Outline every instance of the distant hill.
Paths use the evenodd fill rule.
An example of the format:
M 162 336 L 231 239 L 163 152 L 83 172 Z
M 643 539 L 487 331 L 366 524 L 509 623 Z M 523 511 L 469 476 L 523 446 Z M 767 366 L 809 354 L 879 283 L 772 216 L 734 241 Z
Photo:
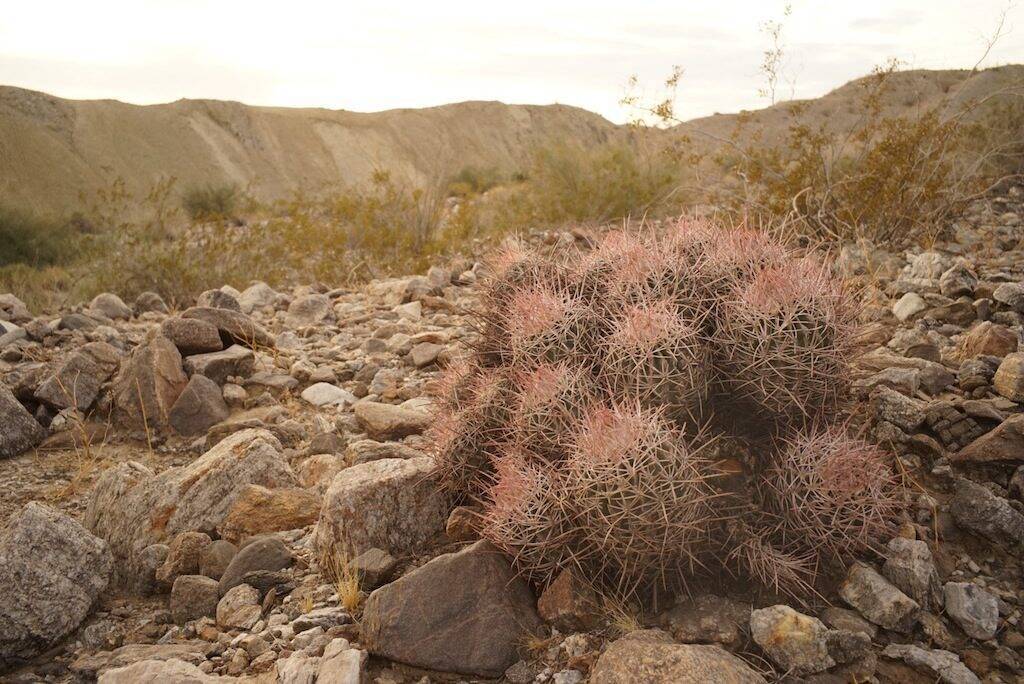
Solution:
M 522 168 L 534 146 L 562 140 L 588 147 L 625 135 L 626 129 L 584 109 L 561 105 L 539 106 L 509 105 L 496 102 L 467 102 L 430 108 L 361 113 L 325 109 L 257 107 L 229 101 L 183 100 L 168 104 L 140 106 L 109 100 L 87 101 L 68 100 L 29 90 L 0 86 L 0 200 L 44 212 L 64 212 L 78 205 L 79 195 L 109 186 L 116 177 L 124 178 L 130 191 L 139 196 L 167 175 L 177 178 L 179 188 L 208 183 L 235 183 L 264 201 L 282 197 L 297 189 L 313 193 L 328 187 L 362 183 L 379 167 L 414 183 L 468 166 L 494 167 L 508 171 Z M 936 104 L 953 104 L 1011 87 L 1024 88 L 1024 66 L 1012 65 L 981 71 L 908 71 L 895 74 L 883 104 L 889 114 L 911 113 Z M 732 134 L 741 118 L 747 122 L 741 136 L 755 135 L 767 142 L 777 141 L 791 123 L 791 103 L 785 102 L 761 110 L 701 118 L 653 135 L 670 137 L 687 132 L 696 146 L 710 149 Z M 858 119 L 862 78 L 806 103 L 805 121 L 828 120 L 840 129 Z
M 430 108 L 361 113 L 322 109 L 257 107 L 229 101 L 183 100 L 168 104 L 140 106 L 109 100 L 82 101 L 63 99 L 24 89 L 0 86 L 0 198 L 9 203 L 43 212 L 64 212 L 78 205 L 80 192 L 90 193 L 121 176 L 135 195 L 142 195 L 163 177 L 174 176 L 180 188 L 209 183 L 234 183 L 265 200 L 283 197 L 295 190 L 315 192 L 326 187 L 365 182 L 378 167 L 413 182 L 473 165 L 511 170 L 522 166 L 533 147 L 554 140 L 572 140 L 584 145 L 600 144 L 616 134 L 619 128 L 598 115 L 566 105 L 525 106 L 488 102 L 467 102 Z

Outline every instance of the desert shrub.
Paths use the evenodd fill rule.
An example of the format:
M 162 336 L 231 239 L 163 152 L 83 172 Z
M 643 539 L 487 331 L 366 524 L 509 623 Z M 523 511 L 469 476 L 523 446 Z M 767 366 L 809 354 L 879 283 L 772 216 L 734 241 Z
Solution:
M 567 567 L 619 594 L 684 583 L 699 573 L 728 571 L 797 596 L 813 593 L 816 572 L 833 562 L 875 549 L 902 513 L 902 492 L 887 455 L 849 435 L 841 422 L 855 317 L 851 300 L 825 268 L 752 231 L 719 228 L 707 222 L 682 221 L 668 231 L 647 235 L 612 233 L 590 254 L 557 257 L 514 246 L 499 253 L 484 283 L 480 339 L 473 358 L 448 371 L 440 385 L 436 454 L 442 481 L 454 499 L 478 500 L 484 508 L 484 536 L 509 553 L 521 571 L 543 584 Z
M 48 266 L 67 261 L 75 252 L 76 231 L 69 223 L 38 216 L 26 211 L 0 205 L 0 267 L 15 264 L 22 264 L 35 267 Z
M 466 197 L 483 193 L 493 188 L 503 181 L 503 176 L 498 169 L 492 167 L 484 168 L 468 165 L 452 176 L 448 185 L 448 196 Z
M 182 198 L 182 207 L 192 220 L 226 219 L 231 217 L 238 203 L 240 194 L 237 186 L 230 184 L 209 184 L 200 186 L 193 186 L 185 189 Z

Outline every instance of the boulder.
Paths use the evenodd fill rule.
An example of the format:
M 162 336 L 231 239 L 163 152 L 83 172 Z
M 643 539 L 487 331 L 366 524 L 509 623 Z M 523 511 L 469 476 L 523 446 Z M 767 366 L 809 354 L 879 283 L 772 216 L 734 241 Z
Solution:
M 534 597 L 526 582 L 518 577 L 502 554 L 485 542 L 479 542 L 459 552 L 442 555 L 371 594 L 365 603 L 361 634 L 362 642 L 371 653 L 416 667 L 477 676 L 498 678 L 518 659 L 517 649 L 527 635 L 540 633 L 541 622 L 534 609 Z
M 998 601 L 995 596 L 974 584 L 966 582 L 947 582 L 943 588 L 946 614 L 958 623 L 968 636 L 980 640 L 992 639 L 995 635 L 999 625 L 999 614 Z
M 333 309 L 329 298 L 321 294 L 308 294 L 297 298 L 290 304 L 285 319 L 285 323 L 289 328 L 298 329 L 318 325 L 333 318 Z
M 103 293 L 96 296 L 91 302 L 89 306 L 90 309 L 110 319 L 120 319 L 127 320 L 132 318 L 132 309 L 125 304 L 121 298 L 114 294 L 110 293 Z
M 997 393 L 1013 401 L 1024 402 L 1024 352 L 1015 352 L 1006 356 L 1000 364 L 993 379 L 993 386 Z
M 1024 463 L 1024 414 L 1014 414 L 1001 423 L 994 429 L 975 440 L 959 451 L 950 456 L 950 460 L 955 463 L 990 463 L 994 462 L 1013 463 Z
M 385 551 L 375 548 L 364 552 L 350 561 L 350 568 L 358 577 L 361 589 L 368 591 L 376 588 L 389 581 L 397 566 L 397 560 Z
M 247 584 L 239 584 L 226 592 L 217 604 L 216 611 L 216 623 L 223 630 L 235 629 L 248 630 L 252 628 L 260 618 L 262 614 L 260 591 Z
M 383 441 L 397 439 L 410 435 L 422 433 L 432 422 L 432 416 L 425 411 L 405 408 L 398 406 L 375 402 L 363 401 L 355 404 L 355 415 L 359 424 L 367 433 L 371 439 Z
M 172 644 L 131 644 L 109 651 L 102 651 L 92 655 L 79 656 L 71 665 L 71 670 L 82 679 L 90 681 L 113 669 L 127 667 L 145 661 L 183 661 L 189 664 L 199 664 L 205 660 L 204 652 L 209 648 L 209 643 L 198 640 Z M 142 681 L 163 681 L 158 679 Z
M 432 364 L 436 361 L 438 357 L 445 349 L 443 345 L 427 342 L 422 342 L 414 346 L 410 351 L 408 357 L 413 366 L 419 368 L 423 368 Z
M 158 432 L 168 428 L 170 411 L 187 384 L 188 379 L 182 369 L 181 355 L 171 341 L 158 334 L 150 340 L 138 346 L 123 365 L 113 385 L 114 403 L 118 420 L 132 428 Z
M 217 682 L 234 681 L 234 678 L 225 678 L 206 674 L 196 666 L 187 662 L 173 658 L 165 660 L 142 660 L 126 666 L 107 670 L 98 677 L 98 684 L 139 684 L 145 682 L 160 682 L 166 684 L 216 684 Z
M 21 300 L 12 294 L 8 293 L 4 293 L 0 295 L 0 318 L 15 323 L 26 323 L 32 320 L 32 314 Z
M 981 356 L 1003 357 L 1018 350 L 1018 335 L 1005 326 L 989 321 L 984 321 L 973 328 L 960 339 L 957 347 L 955 356 L 960 360 L 966 360 Z
M 1024 313 L 1024 285 L 1017 283 L 1002 283 L 993 290 L 992 297 L 995 301 L 1016 312 Z
M 140 315 L 144 313 L 153 312 L 166 314 L 170 311 L 163 299 L 158 293 L 147 291 L 138 295 L 134 303 L 134 309 L 136 314 Z
M 180 625 L 204 617 L 215 617 L 219 600 L 218 581 L 202 575 L 180 575 L 175 579 L 171 589 L 169 608 L 173 620 Z
M 751 636 L 770 658 L 785 671 L 797 674 L 811 674 L 824 671 L 834 666 L 836 662 L 828 652 L 828 628 L 818 619 L 798 612 L 786 605 L 776 605 L 768 608 L 754 610 L 750 617 Z
M 312 492 L 299 488 L 270 489 L 257 485 L 249 485 L 240 493 L 223 521 L 218 527 L 218 531 L 223 539 L 236 543 L 246 538 L 273 532 L 303 528 L 316 522 L 320 512 L 320 497 Z
M 0 382 L 0 458 L 9 458 L 20 454 L 38 445 L 46 436 L 46 431 L 18 401 L 7 387 Z
M 215 580 L 220 580 L 238 551 L 237 546 L 226 540 L 216 540 L 204 549 L 200 557 L 199 574 Z
M 892 310 L 893 314 L 899 321 L 904 322 L 912 319 L 926 310 L 928 306 L 924 299 L 918 293 L 910 292 L 905 294 L 893 305 Z
M 203 320 L 217 327 L 225 346 L 235 344 L 251 348 L 260 347 L 275 347 L 274 337 L 264 329 L 250 317 L 243 313 L 226 309 L 210 307 L 193 307 L 183 312 L 182 317 Z
M 399 555 L 419 549 L 445 528 L 446 504 L 437 484 L 433 460 L 429 456 L 405 460 L 383 459 L 347 468 L 337 475 L 325 495 L 316 530 L 315 543 L 321 553 L 330 554 L 340 550 L 352 557 L 374 547 Z
M 212 380 L 200 374 L 194 374 L 172 407 L 169 414 L 169 423 L 176 432 L 184 436 L 191 436 L 203 434 L 212 426 L 228 418 L 230 413 L 219 386 Z
M 882 569 L 882 574 L 899 589 L 913 599 L 926 611 L 936 610 L 941 607 L 941 592 L 938 574 L 931 552 L 926 542 L 895 537 L 888 544 L 887 559 Z
M 964 478 L 957 478 L 955 485 L 955 493 L 949 507 L 956 524 L 969 532 L 980 535 L 997 544 L 1019 557 L 1024 556 L 1024 516 L 1012 507 L 1007 500 L 992 493 L 988 488 Z
M 957 655 L 951 652 L 937 649 L 931 650 L 912 645 L 896 644 L 890 644 L 883 649 L 882 654 L 887 658 L 902 661 L 916 670 L 923 673 L 932 680 L 946 684 L 981 684 L 981 680 L 968 668 L 962 663 Z
M 212 542 L 210 536 L 201 532 L 188 531 L 177 535 L 172 541 L 168 548 L 168 553 L 163 565 L 157 570 L 155 578 L 166 585 L 172 584 L 179 575 L 193 575 L 198 573 L 202 555 L 205 550 Z
M 199 319 L 194 319 L 175 317 L 165 320 L 161 325 L 161 334 L 172 342 L 183 356 L 188 356 L 219 351 L 223 349 L 223 345 L 218 328 L 212 324 Z
M 919 605 L 869 566 L 857 562 L 850 569 L 839 590 L 840 597 L 870 621 L 886 629 L 906 633 L 911 631 L 918 620 L 920 612 Z
M 954 299 L 963 296 L 973 297 L 974 290 L 978 282 L 976 274 L 964 263 L 957 263 L 944 272 L 939 279 L 939 290 L 942 295 Z
M 683 643 L 717 643 L 732 649 L 741 646 L 747 635 L 752 605 L 724 597 L 708 593 L 694 597 L 680 597 L 675 605 L 663 614 L 660 619 L 660 626 L 670 633 L 676 641 Z
M 231 294 L 222 289 L 206 290 L 197 297 L 196 302 L 196 307 L 203 307 L 225 309 L 238 312 L 242 311 L 240 304 L 236 298 Z
M 84 519 L 87 528 L 108 541 L 115 555 L 120 558 L 129 559 L 150 544 L 162 542 L 184 531 L 198 531 L 213 534 L 226 517 L 236 500 L 250 483 L 270 488 L 295 487 L 298 483 L 281 450 L 279 441 L 265 430 L 251 429 L 235 433 L 186 466 L 169 468 L 156 476 L 146 467 L 134 462 L 122 463 L 104 472 L 97 481 L 90 498 Z
M 229 377 L 248 377 L 253 371 L 255 363 L 255 357 L 251 349 L 238 345 L 234 345 L 224 350 L 190 356 L 184 360 L 184 369 L 190 375 L 202 375 L 212 380 L 219 385 L 223 385 Z
M 0 606 L 0 671 L 22 659 L 34 657 L 78 628 L 108 584 L 113 562 L 106 544 L 91 534 L 70 517 L 33 501 L 11 516 L 0 538 Z
M 272 572 L 287 568 L 293 563 L 294 559 L 284 542 L 275 536 L 269 535 L 251 541 L 235 554 L 225 569 L 219 581 L 219 590 L 222 595 L 242 582 L 242 578 L 251 573 L 263 571 Z
M 243 291 L 240 295 L 238 299 L 241 309 L 245 313 L 251 313 L 255 310 L 274 306 L 279 295 L 264 282 L 255 282 Z
M 611 643 L 599 657 L 591 672 L 590 684 L 632 684 L 637 681 L 652 684 L 764 684 L 766 680 L 740 659 L 716 645 L 686 645 L 673 643 L 667 636 L 641 631 L 631 633 Z
M 39 385 L 35 392 L 35 399 L 59 410 L 74 407 L 83 412 L 90 408 L 98 396 L 102 386 L 118 368 L 120 361 L 120 353 L 112 346 L 103 342 L 92 342 L 75 351 L 62 362 L 50 376 Z
M 332 384 L 321 382 L 312 385 L 304 390 L 301 394 L 302 399 L 315 406 L 319 407 L 336 406 L 341 407 L 354 404 L 358 399 L 350 392 Z

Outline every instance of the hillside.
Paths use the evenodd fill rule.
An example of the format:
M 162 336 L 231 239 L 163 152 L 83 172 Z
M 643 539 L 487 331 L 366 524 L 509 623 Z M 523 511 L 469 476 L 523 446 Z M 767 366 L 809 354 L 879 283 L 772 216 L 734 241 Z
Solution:
M 108 186 L 115 178 L 124 177 L 132 194 L 143 195 L 160 177 L 175 176 L 181 188 L 196 184 L 230 182 L 249 189 L 259 200 L 275 199 L 298 189 L 310 192 L 329 185 L 360 183 L 379 167 L 413 181 L 469 165 L 509 168 L 521 163 L 534 145 L 553 139 L 568 139 L 594 145 L 615 134 L 617 127 L 595 114 L 568 106 L 515 106 L 492 102 L 467 102 L 420 110 L 397 110 L 366 114 L 336 110 L 254 107 L 235 102 L 190 99 L 153 106 L 137 106 L 111 100 L 77 101 L 12 87 L 0 87 L 0 194 L 10 203 L 46 212 L 60 212 L 76 205 L 80 194 Z

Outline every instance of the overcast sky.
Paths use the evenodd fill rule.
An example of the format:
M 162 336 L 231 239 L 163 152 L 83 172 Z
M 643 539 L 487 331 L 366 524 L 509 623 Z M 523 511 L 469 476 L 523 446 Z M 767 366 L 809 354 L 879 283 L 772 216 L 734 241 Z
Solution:
M 231 99 L 259 105 L 312 106 L 368 111 L 400 107 L 420 107 L 472 99 L 543 104 L 558 102 L 583 107 L 620 122 L 630 115 L 618 104 L 631 73 L 651 90 L 677 64 L 685 68 L 678 106 L 685 118 L 761 106 L 759 65 L 769 40 L 759 29 L 764 21 L 781 18 L 784 2 L 772 0 L 663 1 L 659 0 L 517 0 L 510 2 L 300 0 L 53 0 L 28 2 L 4 0 L 0 20 L 0 83 L 35 89 L 70 98 L 112 98 L 145 105 L 185 98 Z M 798 97 L 818 96 L 893 56 L 916 68 L 969 68 L 977 62 L 1006 2 L 999 0 L 796 0 L 785 24 L 786 70 Z M 983 65 L 1024 61 L 1024 7 L 1010 9 L 1005 34 Z

